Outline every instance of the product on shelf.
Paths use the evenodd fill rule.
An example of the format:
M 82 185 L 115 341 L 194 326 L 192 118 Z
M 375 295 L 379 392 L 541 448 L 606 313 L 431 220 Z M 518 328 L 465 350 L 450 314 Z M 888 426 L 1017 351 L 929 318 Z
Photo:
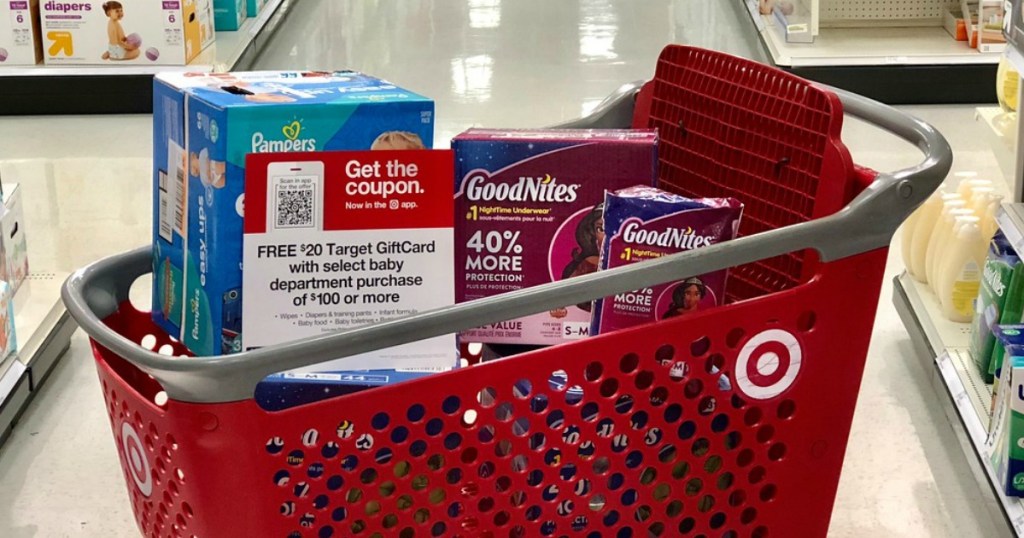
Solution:
M 992 383 L 994 371 L 990 369 L 996 343 L 994 329 L 999 323 L 1019 322 L 1024 308 L 1024 265 L 1005 237 L 999 234 L 991 240 L 983 272 L 980 291 L 972 323 L 969 352 L 986 382 Z
M 248 350 L 311 338 L 454 305 L 454 217 L 451 181 L 454 174 L 451 150 L 405 150 L 253 154 L 246 158 L 242 313 L 242 348 Z M 310 366 L 290 373 L 367 369 L 399 369 L 424 368 L 439 372 L 452 368 L 452 350 L 458 347 L 453 333 Z
M 601 252 L 599 269 L 608 269 L 657 258 L 666 255 L 705 247 L 735 238 L 742 213 L 742 204 L 734 199 L 691 199 L 669 193 L 653 187 L 634 187 L 606 193 L 604 201 L 604 220 L 605 238 Z M 727 269 L 708 274 L 694 275 L 679 281 L 625 293 L 595 301 L 591 334 L 596 335 L 663 319 L 685 315 L 723 304 Z
M 947 32 L 957 41 L 968 42 L 968 33 L 962 9 L 958 7 L 947 7 L 943 13 L 943 25 Z
M 961 199 L 954 199 L 946 202 L 942 213 L 936 223 L 935 229 L 931 235 L 928 247 L 926 261 L 926 280 L 935 292 L 937 288 L 938 272 L 938 261 L 942 259 L 942 254 L 948 245 L 950 236 L 952 235 L 957 217 L 964 216 L 973 216 L 973 211 L 966 208 L 967 202 Z
M 181 340 L 197 356 L 234 352 L 240 350 L 244 179 L 244 157 L 250 153 L 375 149 L 379 148 L 430 147 L 433 142 L 433 101 L 379 79 L 354 72 L 296 72 L 292 71 L 201 75 L 184 73 L 160 74 L 154 82 L 154 277 L 153 317 L 156 324 Z
M 248 9 L 248 0 L 213 0 L 214 25 L 217 31 L 234 31 L 239 29 L 244 21 L 247 17 Z
M 266 3 L 266 0 L 247 0 L 247 14 L 250 18 L 258 16 L 263 7 Z
M 996 395 L 993 399 L 993 412 L 990 424 L 990 430 L 986 443 L 991 453 L 990 460 L 1001 488 L 1006 495 L 1016 497 L 1024 497 L 1024 434 L 1024 399 L 1018 396 L 1024 393 L 1024 325 L 1000 325 L 996 331 L 997 338 L 1006 350 L 1006 364 L 1001 368 Z
M 93 0 L 78 2 L 66 2 L 47 0 L 41 4 L 41 19 L 44 63 L 56 65 L 185 65 L 215 40 L 209 0 L 174 0 L 160 1 L 138 0 Z
M 14 289 L 6 282 L 0 280 L 0 361 L 17 352 L 17 342 L 15 326 L 14 299 Z
M 937 281 L 933 288 L 940 300 L 944 316 L 949 320 L 962 323 L 970 322 L 974 311 L 974 301 L 978 296 L 983 268 L 985 264 L 988 241 L 982 236 L 980 218 L 976 216 L 958 216 L 948 244 L 943 251 L 942 256 L 937 263 Z
M 603 202 L 605 190 L 615 190 L 640 184 L 653 186 L 656 176 L 658 138 L 654 130 L 505 130 L 471 129 L 451 141 L 456 154 L 456 300 L 462 302 L 596 272 L 603 235 Z M 586 337 L 590 332 L 591 303 L 587 302 L 463 332 L 464 340 L 473 342 L 550 345 Z
M 14 183 L 5 187 L 3 194 L 3 201 L 5 208 L 3 215 L 0 219 L 0 228 L 3 234 L 3 242 L 6 259 L 7 279 L 11 286 L 13 291 L 17 291 L 29 274 L 26 234 L 24 227 L 24 215 L 22 191 L 19 184 Z
M 9 0 L 0 3 L 0 66 L 15 66 L 34 65 L 42 62 L 42 54 L 39 11 L 39 0 Z
M 948 195 L 940 189 L 925 201 L 914 213 L 904 226 L 903 241 L 909 245 L 909 256 L 904 248 L 904 261 L 907 268 L 912 277 L 921 282 L 927 282 L 926 275 L 926 266 L 927 252 L 931 237 L 942 210 L 947 199 L 953 199 L 956 195 Z

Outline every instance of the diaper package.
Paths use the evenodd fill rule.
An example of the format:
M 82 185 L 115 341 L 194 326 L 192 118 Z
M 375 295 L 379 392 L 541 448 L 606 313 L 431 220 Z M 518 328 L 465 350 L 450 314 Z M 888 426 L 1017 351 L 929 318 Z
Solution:
M 993 382 L 995 370 L 992 366 L 992 360 L 997 340 L 993 333 L 994 327 L 1001 323 L 1014 323 L 1020 321 L 1024 303 L 1024 265 L 1003 235 L 999 232 L 991 242 L 981 281 L 980 292 L 975 304 L 975 311 L 972 322 L 969 351 L 979 370 L 983 375 L 987 383 Z
M 24 216 L 22 189 L 17 182 L 8 186 L 3 193 L 4 212 L 0 220 L 0 228 L 3 234 L 3 249 L 5 253 L 7 280 L 14 292 L 18 290 L 29 274 L 29 267 Z
M 18 350 L 15 325 L 14 298 L 14 289 L 6 282 L 0 281 L 0 362 Z
M 214 25 L 217 31 L 233 31 L 238 30 L 247 17 L 248 11 L 248 5 L 247 0 L 213 0 Z
M 186 65 L 215 40 L 211 0 L 44 0 L 41 6 L 42 46 L 45 63 L 56 65 L 108 65 L 131 64 L 156 65 Z
M 639 186 L 606 193 L 604 205 L 604 241 L 598 268 L 607 269 L 658 258 L 665 255 L 701 248 L 732 239 L 737 235 L 743 205 L 735 199 L 691 199 L 669 193 L 653 187 Z M 625 293 L 595 301 L 591 334 L 600 334 L 645 323 L 688 314 L 723 304 L 727 269 L 708 274 L 693 275 L 683 280 Z
M 260 72 L 206 75 L 190 73 L 160 74 L 154 82 L 154 252 L 153 319 L 161 327 L 177 337 L 196 355 L 214 355 L 240 351 L 245 155 L 251 153 L 346 150 L 429 148 L 433 143 L 433 101 L 368 75 L 347 72 Z
M 34 65 L 40 62 L 42 58 L 39 11 L 39 0 L 11 0 L 0 3 L 0 66 L 17 66 Z
M 471 129 L 452 140 L 456 158 L 455 206 L 456 212 L 456 301 L 468 301 L 595 272 L 604 235 L 602 215 L 605 190 L 615 190 L 639 184 L 653 186 L 656 178 L 658 136 L 654 130 L 505 130 Z M 590 333 L 591 306 L 589 302 L 463 332 L 463 340 L 471 342 L 548 345 L 584 338 Z
M 1001 368 L 999 388 L 994 400 L 994 407 L 987 444 L 991 454 L 991 463 L 1001 487 L 1006 496 L 1024 497 L 1024 325 L 999 325 L 996 330 L 996 334 L 1006 351 L 1005 362 Z

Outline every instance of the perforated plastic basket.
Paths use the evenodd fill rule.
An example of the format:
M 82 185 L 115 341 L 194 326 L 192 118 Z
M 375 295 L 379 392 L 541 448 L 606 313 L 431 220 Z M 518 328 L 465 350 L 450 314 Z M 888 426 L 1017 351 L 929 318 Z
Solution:
M 227 357 L 191 361 L 150 352 L 136 344 L 151 334 L 173 356 L 186 353 L 126 301 L 129 284 L 151 269 L 148 248 L 104 260 L 73 274 L 63 292 L 70 312 L 92 339 L 107 407 L 138 524 L 143 536 L 253 537 L 632 536 L 807 537 L 826 535 L 879 294 L 888 243 L 896 227 L 943 179 L 952 161 L 948 145 L 932 128 L 884 106 L 842 93 L 846 110 L 916 143 L 927 155 L 922 165 L 865 183 L 838 140 L 842 115 L 837 95 L 773 69 L 717 53 L 673 46 L 662 55 L 654 84 L 623 89 L 574 126 L 621 126 L 638 102 L 635 122 L 661 128 L 662 185 L 686 194 L 736 196 L 747 204 L 745 236 L 727 243 L 334 335 Z M 735 265 L 729 306 L 408 382 L 275 412 L 264 411 L 251 399 L 256 382 L 272 373 L 588 300 Z

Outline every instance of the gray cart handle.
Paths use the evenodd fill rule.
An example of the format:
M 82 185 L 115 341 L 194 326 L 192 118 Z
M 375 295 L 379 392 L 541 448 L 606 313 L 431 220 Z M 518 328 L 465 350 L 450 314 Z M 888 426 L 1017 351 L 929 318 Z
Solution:
M 846 207 L 830 216 L 678 254 L 426 312 L 396 320 L 232 355 L 197 359 L 172 358 L 148 351 L 109 328 L 102 321 L 128 300 L 131 283 L 151 271 L 151 248 L 146 247 L 104 259 L 74 273 L 63 286 L 62 297 L 71 315 L 92 339 L 156 378 L 171 398 L 183 402 L 214 403 L 251 399 L 256 385 L 267 375 L 511 319 L 726 268 L 809 248 L 817 250 L 826 262 L 887 246 L 901 222 L 940 185 L 952 165 L 952 152 L 947 142 L 934 128 L 902 112 L 848 92 L 833 90 L 842 100 L 845 111 L 915 144 L 926 156 L 919 165 L 890 174 L 882 174 Z M 629 125 L 639 83 L 624 86 L 598 106 L 591 115 L 561 127 L 607 127 Z

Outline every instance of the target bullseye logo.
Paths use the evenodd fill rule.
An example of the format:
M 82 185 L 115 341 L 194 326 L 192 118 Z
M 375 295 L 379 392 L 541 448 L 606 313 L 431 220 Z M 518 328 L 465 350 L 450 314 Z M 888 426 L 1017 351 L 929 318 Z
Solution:
M 773 398 L 783 393 L 792 385 L 799 373 L 802 362 L 802 349 L 799 342 L 790 332 L 779 329 L 770 329 L 757 334 L 744 345 L 737 358 L 736 369 L 736 379 L 739 389 L 746 395 L 752 398 L 762 400 Z
M 131 475 L 140 492 L 148 498 L 152 493 L 153 483 L 150 465 L 141 440 L 131 424 L 126 422 L 122 424 L 121 439 L 126 461 Z

